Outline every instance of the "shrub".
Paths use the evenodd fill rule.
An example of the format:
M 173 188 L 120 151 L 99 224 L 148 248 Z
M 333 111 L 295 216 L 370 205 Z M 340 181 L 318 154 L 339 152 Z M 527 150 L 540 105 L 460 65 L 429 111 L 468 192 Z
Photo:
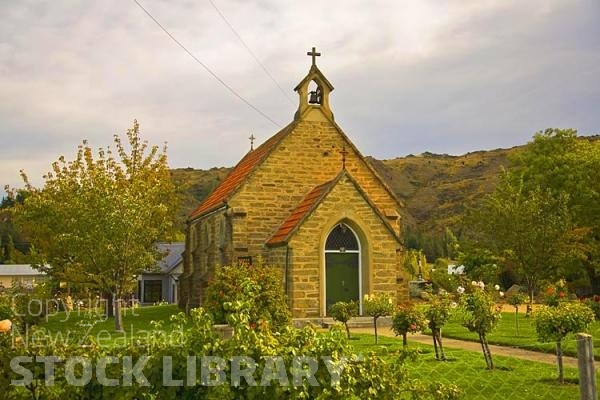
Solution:
M 437 289 L 443 289 L 448 292 L 453 293 L 456 291 L 460 284 L 460 277 L 455 274 L 448 274 L 447 269 L 436 268 L 434 272 L 431 275 L 432 281 L 434 285 Z
M 594 313 L 595 318 L 596 320 L 600 320 L 600 297 L 599 295 L 595 295 L 591 298 L 587 298 L 584 302 Z
M 416 333 L 425 330 L 427 327 L 427 321 L 424 314 L 418 307 L 411 303 L 399 305 L 393 317 L 392 324 L 392 330 L 395 332 L 396 336 L 402 335 L 404 348 L 407 346 L 407 333 Z
M 341 302 L 337 302 L 330 307 L 330 314 L 335 321 L 338 321 L 343 323 L 345 327 L 348 339 L 350 337 L 350 331 L 348 325 L 348 321 L 352 318 L 357 316 L 359 311 L 359 306 L 358 302 L 354 301 L 345 302 L 339 301 Z
M 543 300 L 546 305 L 555 307 L 559 305 L 559 303 L 564 302 L 569 300 L 569 295 L 566 282 L 562 279 L 557 282 L 553 284 L 548 286 L 543 293 Z
M 443 348 L 441 332 L 441 328 L 446 324 L 450 317 L 453 303 L 447 295 L 440 295 L 438 294 L 430 299 L 430 301 L 425 309 L 424 313 L 425 317 L 428 321 L 428 326 L 432 331 L 432 336 L 436 359 L 444 361 L 446 360 L 445 354 Z
M 373 317 L 373 321 L 375 338 L 375 343 L 378 344 L 377 321 L 379 317 L 391 315 L 393 311 L 393 299 L 386 294 L 382 293 L 377 294 L 365 295 L 363 301 L 363 310 L 366 315 Z
M 478 334 L 483 353 L 488 370 L 494 368 L 491 352 L 488 345 L 487 336 L 495 327 L 501 316 L 501 309 L 496 306 L 494 295 L 486 291 L 483 282 L 473 282 L 472 287 L 472 291 L 466 293 L 461 297 L 462 319 L 462 325 L 470 331 Z
M 225 305 L 234 302 L 247 302 L 249 319 L 250 323 L 256 325 L 263 321 L 268 321 L 274 329 L 279 330 L 290 323 L 291 318 L 282 283 L 282 273 L 280 269 L 260 264 L 254 265 L 241 264 L 236 266 L 226 266 L 217 268 L 214 278 L 207 288 L 205 307 L 214 317 L 216 323 L 226 323 L 227 316 L 230 312 Z
M 515 321 L 516 335 L 520 334 L 519 333 L 518 320 L 518 316 L 519 306 L 527 302 L 529 297 L 522 293 L 518 292 L 516 292 L 507 297 L 507 303 L 514 307 L 515 309 Z
M 564 375 L 562 359 L 562 340 L 569 335 L 587 330 L 588 326 L 594 321 L 594 312 L 586 305 L 580 302 L 561 302 L 555 306 L 543 306 L 534 313 L 534 321 L 535 327 L 539 340 L 544 341 L 554 341 L 556 344 L 556 352 L 559 376 L 558 378 L 561 383 L 564 383 Z

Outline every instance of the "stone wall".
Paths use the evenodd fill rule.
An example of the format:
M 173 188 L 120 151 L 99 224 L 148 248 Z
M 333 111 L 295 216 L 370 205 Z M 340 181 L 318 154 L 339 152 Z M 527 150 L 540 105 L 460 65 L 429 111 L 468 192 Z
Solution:
M 264 244 L 307 194 L 316 186 L 334 178 L 342 171 L 342 156 L 340 152 L 345 145 L 346 151 L 346 168 L 384 215 L 396 212 L 390 220 L 399 234 L 398 204 L 359 155 L 347 145 L 343 137 L 334 125 L 330 122 L 301 121 L 287 136 L 255 172 L 251 174 L 239 192 L 234 195 L 230 202 L 230 207 L 243 209 L 247 211 L 245 223 L 247 228 L 247 246 L 249 254 L 261 254 L 264 250 Z
M 405 277 L 400 268 L 400 245 L 391 232 L 382 224 L 381 219 L 362 196 L 349 178 L 345 177 L 336 185 L 294 235 L 289 245 L 293 252 L 292 262 L 290 266 L 291 302 L 291 309 L 294 317 L 316 317 L 324 315 L 324 290 L 321 284 L 325 272 L 323 248 L 328 234 L 336 224 L 343 221 L 350 226 L 358 234 L 362 249 L 361 254 L 363 293 L 388 293 L 392 298 L 401 300 L 408 297 L 408 290 Z

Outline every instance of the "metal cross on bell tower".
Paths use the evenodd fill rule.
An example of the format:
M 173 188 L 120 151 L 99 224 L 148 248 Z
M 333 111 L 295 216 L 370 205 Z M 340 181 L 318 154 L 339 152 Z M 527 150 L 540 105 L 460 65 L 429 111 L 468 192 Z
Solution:
M 248 139 L 250 140 L 251 148 L 250 150 L 253 151 L 253 145 L 255 138 L 253 134 L 251 132 L 251 136 Z
M 316 58 L 317 56 L 321 56 L 321 53 L 316 52 L 316 48 L 314 47 L 312 47 L 312 51 L 311 52 L 307 52 L 307 56 L 308 55 L 312 57 L 312 66 L 316 66 Z

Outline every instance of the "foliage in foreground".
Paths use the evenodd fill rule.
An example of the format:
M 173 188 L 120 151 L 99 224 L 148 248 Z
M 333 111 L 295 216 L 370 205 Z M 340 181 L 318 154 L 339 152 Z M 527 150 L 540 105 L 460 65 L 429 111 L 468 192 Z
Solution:
M 208 286 L 205 305 L 207 309 L 214 317 L 217 324 L 227 323 L 227 317 L 232 311 L 226 308 L 226 304 L 241 301 L 247 302 L 249 320 L 251 324 L 257 325 L 264 321 L 268 321 L 276 329 L 281 329 L 289 324 L 291 319 L 282 282 L 282 272 L 279 268 L 264 265 L 260 262 L 255 265 L 250 265 L 243 263 L 236 266 L 226 266 L 216 269 L 214 278 Z
M 362 355 L 354 354 L 341 329 L 333 329 L 326 333 L 318 333 L 311 326 L 300 329 L 288 327 L 279 332 L 272 331 L 268 324 L 253 326 L 246 311 L 248 303 L 236 302 L 226 306 L 233 311 L 228 315 L 228 322 L 235 329 L 232 339 L 224 339 L 212 329 L 213 321 L 211 315 L 201 308 L 192 310 L 189 316 L 180 313 L 172 318 L 171 324 L 185 324 L 180 337 L 173 341 L 140 341 L 133 346 L 108 348 L 95 344 L 90 347 L 74 346 L 56 346 L 51 342 L 45 347 L 11 347 L 9 342 L 0 345 L 0 387 L 4 388 L 3 399 L 16 399 L 42 398 L 50 400 L 71 398 L 129 400 L 133 398 L 156 399 L 247 399 L 270 398 L 283 399 L 304 398 L 339 399 L 398 399 L 403 398 L 426 399 L 456 399 L 461 395 L 456 386 L 412 379 L 405 365 L 406 358 L 401 353 L 390 362 L 375 354 Z M 101 358 L 107 356 L 116 357 L 106 368 L 106 377 L 117 381 L 117 386 L 101 386 L 97 374 L 89 374 L 89 381 L 80 386 L 72 385 L 65 373 L 69 361 L 56 364 L 52 387 L 45 384 L 44 363 L 21 362 L 21 366 L 30 370 L 34 379 L 25 386 L 10 385 L 11 380 L 23 379 L 23 375 L 9 369 L 10 360 L 18 356 L 60 356 L 64 361 L 79 356 L 90 361 L 94 369 Z M 131 357 L 131 365 L 142 364 L 143 378 L 139 373 L 126 385 L 123 370 L 126 357 Z M 248 357 L 239 366 L 252 372 L 235 380 L 233 359 L 240 356 Z M 190 377 L 189 356 L 195 356 L 194 364 L 197 368 Z M 82 371 L 76 367 L 75 377 L 82 378 Z M 164 385 L 165 377 L 169 378 L 172 385 Z M 157 330 L 166 328 L 161 324 L 155 324 Z M 314 363 L 306 359 L 297 357 L 313 357 Z M 308 368 L 314 374 L 305 374 Z M 165 356 L 170 362 L 165 363 Z

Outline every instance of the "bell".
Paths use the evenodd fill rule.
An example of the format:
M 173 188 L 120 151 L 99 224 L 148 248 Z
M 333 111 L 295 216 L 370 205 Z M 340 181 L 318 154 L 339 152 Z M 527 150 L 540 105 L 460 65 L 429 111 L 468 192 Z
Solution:
M 310 94 L 309 100 L 309 104 L 319 104 L 318 95 L 317 96 L 317 91 L 312 91 L 308 94 Z

